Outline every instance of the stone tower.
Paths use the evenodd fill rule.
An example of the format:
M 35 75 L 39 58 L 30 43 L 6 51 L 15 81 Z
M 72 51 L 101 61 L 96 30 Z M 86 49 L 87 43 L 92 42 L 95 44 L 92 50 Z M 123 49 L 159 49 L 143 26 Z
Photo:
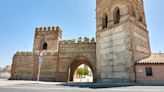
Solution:
M 38 52 L 39 50 L 43 50 L 43 49 L 49 52 L 56 52 L 58 50 L 58 46 L 59 42 L 62 38 L 62 30 L 58 27 L 51 27 L 53 28 L 49 27 L 48 28 L 44 27 L 46 28 L 36 28 L 34 42 L 33 50 L 34 52 Z
M 149 39 L 146 22 L 144 9 L 143 0 L 96 0 L 96 25 L 97 29 L 96 36 L 97 43 L 96 45 L 97 67 L 97 81 L 100 82 L 122 83 L 134 83 L 136 78 L 135 73 L 135 63 L 138 61 L 148 57 L 149 56 L 151 52 L 150 50 Z

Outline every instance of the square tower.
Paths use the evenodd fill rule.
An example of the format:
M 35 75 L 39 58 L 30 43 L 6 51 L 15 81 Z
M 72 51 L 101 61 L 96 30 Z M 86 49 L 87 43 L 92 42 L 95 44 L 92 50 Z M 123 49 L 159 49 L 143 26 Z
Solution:
M 62 39 L 62 30 L 58 27 L 47 27 L 49 28 L 43 27 L 45 28 L 36 28 L 35 34 L 34 41 L 33 51 L 35 52 L 39 52 L 41 50 L 46 50 L 48 52 L 57 52 L 58 50 L 59 41 Z
M 144 59 L 150 56 L 151 51 L 150 50 L 150 46 L 149 39 L 146 22 L 144 9 L 143 0 L 96 0 L 96 29 L 97 27 L 96 36 L 96 42 L 97 68 L 97 81 L 99 82 L 103 82 L 124 83 L 131 83 L 135 82 L 135 63 L 140 60 Z

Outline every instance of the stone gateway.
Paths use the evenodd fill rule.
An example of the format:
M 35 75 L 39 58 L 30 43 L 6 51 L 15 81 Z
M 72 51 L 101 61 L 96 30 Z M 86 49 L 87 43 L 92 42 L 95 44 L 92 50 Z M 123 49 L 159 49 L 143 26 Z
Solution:
M 44 62 L 42 65 L 40 74 L 40 80 L 49 81 L 58 81 L 65 82 L 72 81 L 75 70 L 79 65 L 84 64 L 88 65 L 91 69 L 93 73 L 93 81 L 96 82 L 124 83 L 134 83 L 136 80 L 135 66 L 136 62 L 146 58 L 150 56 L 151 51 L 150 50 L 150 46 L 148 33 L 146 24 L 146 20 L 144 10 L 143 0 L 96 0 L 96 29 L 97 27 L 96 36 L 96 42 L 94 38 L 90 40 L 85 37 L 83 41 L 81 37 L 77 40 L 62 40 L 62 31 L 59 27 L 45 28 L 36 28 L 34 41 L 33 52 L 18 52 L 14 55 L 13 60 L 10 79 L 27 80 L 36 80 L 37 78 L 39 58 L 39 51 L 44 49 L 46 51 L 44 57 Z

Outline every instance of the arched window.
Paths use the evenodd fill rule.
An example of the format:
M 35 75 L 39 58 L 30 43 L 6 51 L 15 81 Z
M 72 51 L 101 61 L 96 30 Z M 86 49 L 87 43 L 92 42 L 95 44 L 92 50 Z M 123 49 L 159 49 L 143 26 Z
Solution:
M 136 17 L 136 15 L 135 10 L 132 10 L 132 16 Z
M 140 22 L 143 22 L 142 16 L 140 16 L 139 19 Z
M 131 9 L 132 16 L 135 17 L 136 17 L 136 12 L 133 6 Z
M 120 21 L 120 10 L 117 6 L 117 8 L 115 8 L 113 14 L 114 24 L 118 24 Z
M 43 45 L 43 50 L 46 50 L 47 49 L 47 45 L 46 41 Z
M 108 19 L 107 15 L 104 15 L 102 19 L 102 25 L 103 29 L 106 28 L 107 28 L 108 24 Z

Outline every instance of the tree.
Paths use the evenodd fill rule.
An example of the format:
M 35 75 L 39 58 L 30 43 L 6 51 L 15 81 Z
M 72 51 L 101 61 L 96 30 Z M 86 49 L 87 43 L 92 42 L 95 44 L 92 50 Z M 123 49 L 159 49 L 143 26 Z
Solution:
M 89 73 L 88 66 L 84 65 L 84 68 L 78 68 L 76 71 L 77 74 L 80 75 L 88 75 Z
M 81 77 L 84 73 L 84 69 L 82 68 L 78 68 L 76 71 L 77 75 L 79 75 Z
M 88 75 L 89 73 L 88 66 L 84 65 L 84 71 L 83 75 Z

